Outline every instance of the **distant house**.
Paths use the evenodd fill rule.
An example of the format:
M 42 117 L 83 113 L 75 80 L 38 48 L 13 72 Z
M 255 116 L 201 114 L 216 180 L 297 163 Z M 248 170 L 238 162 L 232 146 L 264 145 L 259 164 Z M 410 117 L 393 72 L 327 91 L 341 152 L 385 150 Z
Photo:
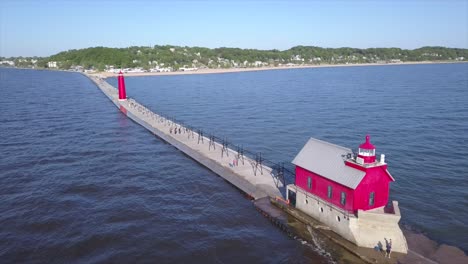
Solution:
M 83 72 L 84 70 L 83 66 L 77 65 L 78 66 L 73 66 L 70 68 L 72 71 Z
M 192 71 L 192 69 L 187 67 L 188 68 L 182 67 L 178 69 L 180 70 L 178 71 Z
M 298 61 L 304 61 L 304 59 L 299 55 L 293 55 L 292 57 L 291 55 L 291 60 Z
M 153 72 L 171 72 L 174 70 L 170 67 L 164 67 L 162 68 L 158 67 L 154 67 L 156 68 L 152 68 L 148 71 Z
M 55 61 L 49 61 L 47 65 L 48 65 L 48 68 L 57 68 L 57 62 Z
M 0 60 L 0 64 L 3 65 L 15 66 L 15 65 L 14 61 L 6 60 L 2 60 L 1 62 Z
M 135 67 L 137 68 L 132 68 L 126 69 L 126 72 L 129 73 L 141 73 L 146 71 L 144 69 L 140 67 Z
M 255 67 L 261 67 L 262 65 L 262 61 L 255 61 L 254 64 Z

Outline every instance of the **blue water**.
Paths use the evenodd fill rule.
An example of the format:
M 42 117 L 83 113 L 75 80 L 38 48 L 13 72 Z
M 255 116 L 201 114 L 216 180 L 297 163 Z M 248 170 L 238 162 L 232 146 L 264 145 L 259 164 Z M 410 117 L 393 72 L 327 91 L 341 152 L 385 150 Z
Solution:
M 85 77 L 77 73 L 0 69 L 0 150 L 0 259 L 6 263 L 32 263 L 147 262 L 156 263 L 191 262 L 254 263 L 327 262 L 330 258 L 321 256 L 314 248 L 288 237 L 255 210 L 251 202 L 229 184 L 127 118 Z M 391 185 L 391 198 L 400 201 L 403 224 L 440 242 L 458 246 L 467 252 L 468 158 L 468 64 L 327 68 L 203 75 L 126 78 L 127 93 L 156 112 L 171 116 L 251 150 L 261 152 L 268 159 L 280 162 L 290 162 L 310 136 L 356 149 L 368 132 L 379 153 L 385 153 L 390 171 L 397 181 Z M 116 85 L 116 79 L 109 79 L 110 83 Z
M 432 239 L 468 250 L 468 153 L 468 64 L 434 64 L 430 65 L 401 65 L 329 68 L 300 69 L 204 75 L 142 77 L 126 78 L 128 96 L 133 97 L 153 110 L 174 117 L 186 123 L 222 137 L 249 150 L 261 152 L 268 159 L 289 164 L 308 139 L 313 137 L 355 149 L 363 142 L 366 134 L 370 134 L 378 153 L 384 153 L 391 173 L 396 180 L 391 186 L 391 199 L 399 201 L 403 216 L 401 222 L 409 228 L 426 234 Z M 117 87 L 116 78 L 108 80 Z

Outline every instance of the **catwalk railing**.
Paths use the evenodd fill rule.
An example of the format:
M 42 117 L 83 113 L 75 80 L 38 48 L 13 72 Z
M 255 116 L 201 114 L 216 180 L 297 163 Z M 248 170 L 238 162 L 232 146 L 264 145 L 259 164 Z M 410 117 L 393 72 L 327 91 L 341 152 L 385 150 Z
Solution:
M 169 132 L 174 134 L 181 133 L 186 134 L 188 138 L 192 137 L 194 140 L 196 137 L 198 144 L 203 144 L 207 141 L 209 149 L 213 148 L 215 151 L 217 147 L 221 147 L 221 156 L 227 155 L 228 157 L 230 151 L 235 153 L 235 162 L 242 162 L 243 165 L 245 161 L 244 156 L 254 162 L 253 168 L 254 176 L 261 172 L 262 176 L 264 167 L 269 167 L 274 177 L 282 181 L 283 185 L 294 182 L 294 177 L 295 173 L 292 170 L 285 167 L 283 162 L 278 163 L 264 157 L 263 153 L 259 152 L 254 152 L 246 149 L 241 145 L 234 144 L 225 137 L 221 137 L 217 136 L 212 133 L 208 133 L 204 130 L 188 124 L 181 120 L 179 120 L 172 116 L 159 113 L 157 114 L 146 107 L 137 102 L 133 98 L 128 98 L 129 106 L 136 110 L 137 112 L 169 127 Z

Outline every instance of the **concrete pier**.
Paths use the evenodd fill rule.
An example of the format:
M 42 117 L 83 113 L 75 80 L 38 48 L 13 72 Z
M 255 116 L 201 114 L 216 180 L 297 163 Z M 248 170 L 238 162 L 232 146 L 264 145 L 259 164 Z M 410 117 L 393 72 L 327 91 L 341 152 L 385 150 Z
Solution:
M 87 75 L 100 89 L 124 114 L 156 135 L 220 176 L 256 200 L 265 197 L 284 197 L 279 189 L 284 187 L 282 182 L 275 174 L 273 169 L 263 164 L 259 164 L 252 158 L 242 155 L 235 150 L 230 149 L 215 141 L 210 141 L 210 138 L 200 134 L 184 126 L 157 114 L 131 98 L 123 101 L 119 99 L 117 89 L 112 86 L 101 78 L 95 76 Z

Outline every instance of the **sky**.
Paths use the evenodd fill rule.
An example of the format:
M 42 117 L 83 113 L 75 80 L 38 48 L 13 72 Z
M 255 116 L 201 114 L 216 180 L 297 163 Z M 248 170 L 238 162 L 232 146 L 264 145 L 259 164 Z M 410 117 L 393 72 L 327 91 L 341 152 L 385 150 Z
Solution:
M 468 0 L 453 0 L 437 1 L 433 0 L 355 1 L 285 1 L 261 0 L 247 1 L 243 0 L 231 1 L 169 1 L 73 0 L 43 0 L 39 1 L 19 0 L 0 0 L 0 56 L 49 56 L 65 50 L 99 46 L 112 47 L 145 46 L 164 45 L 215 47 L 229 47 L 284 50 L 299 45 L 327 47 L 349 47 L 360 48 L 383 47 L 397 47 L 407 49 L 413 49 L 425 46 L 441 46 L 457 48 L 468 48 Z

